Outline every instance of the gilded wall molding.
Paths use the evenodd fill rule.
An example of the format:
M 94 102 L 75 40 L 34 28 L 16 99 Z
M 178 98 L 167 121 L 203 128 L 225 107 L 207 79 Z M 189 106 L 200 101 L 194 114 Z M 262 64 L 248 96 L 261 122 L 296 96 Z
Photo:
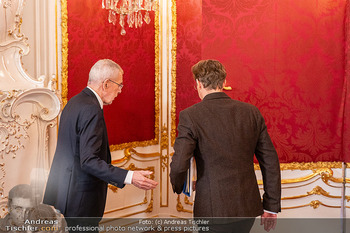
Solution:
M 191 210 L 185 209 L 180 200 L 180 196 L 182 195 L 178 195 L 177 199 L 177 203 L 176 208 L 178 212 L 180 212 L 193 213 L 193 211 Z
M 171 78 L 171 127 L 171 146 L 173 146 L 175 141 L 176 135 L 176 77 L 177 61 L 176 63 L 177 54 L 176 56 L 177 50 L 177 25 L 176 0 L 172 0 L 171 12 L 172 14 L 172 24 L 171 28 L 172 42 L 171 55 L 172 59 Z
M 113 161 L 111 163 L 115 165 L 119 164 L 119 165 L 120 166 L 124 166 L 131 158 L 137 161 L 145 161 L 145 160 L 141 160 L 135 157 L 134 155 L 135 155 L 144 159 L 155 158 L 157 158 L 153 160 L 157 160 L 162 156 L 160 156 L 161 154 L 157 152 L 153 153 L 141 153 L 137 152 L 134 148 L 129 147 L 124 150 L 124 157 L 120 159 L 111 160 Z M 146 160 L 148 161 L 154 161 L 152 160 Z M 125 163 L 122 165 L 120 165 L 121 163 Z
M 155 54 L 155 62 L 154 60 L 155 68 L 155 127 L 154 131 L 155 133 L 155 138 L 150 140 L 142 141 L 137 141 L 118 144 L 110 145 L 110 150 L 113 151 L 120 150 L 124 149 L 128 147 L 144 147 L 152 145 L 156 145 L 159 143 L 160 125 L 160 68 L 159 57 L 160 45 L 159 34 L 160 30 L 159 21 L 159 8 L 155 12 L 154 28 L 155 30 L 155 48 L 154 46 Z M 61 14 L 62 20 L 61 24 L 62 28 L 62 92 L 61 94 L 62 98 L 63 106 L 65 106 L 68 100 L 68 41 L 69 43 L 68 34 L 68 17 L 67 0 L 61 0 Z
M 166 124 L 163 124 L 161 131 L 161 139 L 160 144 L 161 150 L 167 149 L 169 144 L 168 129 L 166 126 Z
M 184 197 L 184 202 L 185 204 L 193 206 L 194 202 L 191 202 L 187 196 Z
M 307 206 L 314 208 L 312 209 L 316 209 L 320 206 L 322 206 L 330 208 L 341 208 L 341 206 L 334 206 L 325 204 L 322 202 L 318 200 L 314 200 L 310 202 L 310 203 L 302 205 L 289 207 L 283 207 L 281 208 L 282 210 L 293 209 L 305 207 L 309 207 Z M 349 208 L 350 208 L 350 207 L 346 206 L 344 207 Z
M 342 162 L 313 162 L 303 163 L 293 162 L 291 163 L 281 163 L 280 165 L 280 169 L 283 170 L 309 170 L 323 168 L 342 168 Z M 260 170 L 260 167 L 258 163 L 255 163 L 254 166 L 255 170 Z
M 68 91 L 68 41 L 69 43 L 68 34 L 68 17 L 67 0 L 61 0 L 61 22 L 62 42 L 62 69 L 61 73 L 62 77 L 61 89 L 62 87 L 61 93 L 63 105 L 64 107 L 67 103 Z
M 154 195 L 154 190 L 150 190 L 150 197 L 150 198 L 148 202 L 147 194 L 149 191 L 145 191 L 145 195 L 143 201 L 138 203 L 127 206 L 122 207 L 106 211 L 105 210 L 105 214 L 108 214 L 117 212 L 123 210 L 132 208 L 137 206 L 141 206 L 147 204 L 148 204 L 146 208 L 146 209 L 121 216 L 119 217 L 127 217 L 142 213 L 149 213 L 153 211 Z M 134 166 L 136 165 L 132 163 L 125 169 L 128 170 L 134 171 L 139 170 L 147 170 L 152 172 L 152 173 L 149 178 L 153 180 L 154 180 L 155 176 L 154 171 L 155 173 L 155 168 L 156 167 L 152 166 L 145 168 L 141 168 Z M 118 188 L 114 186 L 109 184 L 108 187 L 115 193 L 119 190 Z
M 289 184 L 303 182 L 308 181 L 315 177 L 320 176 L 322 180 L 325 184 L 330 185 L 329 182 L 330 181 L 334 182 L 335 183 L 343 183 L 344 181 L 344 179 L 342 178 L 337 178 L 333 176 L 333 171 L 331 168 L 325 167 L 324 168 L 314 169 L 312 169 L 312 173 L 303 177 L 300 177 L 292 179 L 283 179 L 281 180 L 281 184 Z M 263 181 L 262 180 L 258 180 L 258 184 L 261 185 L 263 185 Z M 350 178 L 345 178 L 346 183 L 350 183 Z
M 329 198 L 340 199 L 341 197 L 342 196 L 337 196 L 331 195 L 321 187 L 319 186 L 317 186 L 314 188 L 306 194 L 295 196 L 287 197 L 283 197 L 280 199 L 285 200 L 289 200 L 302 198 L 314 195 L 321 195 Z M 350 196 L 345 196 L 346 201 L 349 202 L 350 200 Z
M 168 129 L 165 124 L 164 124 L 161 131 L 161 138 L 160 149 L 161 151 L 166 149 L 167 151 L 168 149 L 169 144 Z M 161 167 L 163 172 L 165 172 L 165 169 L 168 168 L 169 158 L 168 152 L 167 154 L 161 156 Z

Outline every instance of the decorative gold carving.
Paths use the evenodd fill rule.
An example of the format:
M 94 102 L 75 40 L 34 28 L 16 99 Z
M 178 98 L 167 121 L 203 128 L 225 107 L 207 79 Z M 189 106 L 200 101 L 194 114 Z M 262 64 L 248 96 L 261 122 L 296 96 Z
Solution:
M 184 198 L 184 203 L 188 205 L 191 205 L 192 207 L 193 203 L 193 202 L 190 201 L 186 195 Z
M 288 197 L 283 197 L 280 199 L 284 200 L 297 199 L 302 198 L 313 195 L 321 195 L 330 198 L 341 198 L 341 196 L 335 196 L 331 195 L 322 188 L 320 186 L 316 186 L 314 189 L 306 194 L 296 196 Z M 347 196 L 345 197 L 348 202 L 350 201 L 350 196 Z
M 160 40 L 159 35 L 160 31 L 159 12 L 159 7 L 155 12 L 154 26 L 155 28 L 155 62 L 154 60 L 155 68 L 155 139 L 151 141 L 153 141 L 154 145 L 159 143 L 160 125 L 160 73 Z
M 153 211 L 153 197 L 152 197 L 148 206 L 146 210 L 144 211 L 147 213 L 149 213 Z
M 128 147 L 144 147 L 148 146 L 155 145 L 158 143 L 158 140 L 154 139 L 153 140 L 143 141 L 138 141 L 125 143 L 114 145 L 110 145 L 110 150 L 113 151 L 120 150 L 124 149 Z
M 296 206 L 290 207 L 283 207 L 280 209 L 284 210 L 289 209 L 293 209 L 305 207 L 309 206 L 314 208 L 315 209 L 316 209 L 321 205 L 325 207 L 332 208 L 341 208 L 341 206 L 333 206 L 325 204 L 318 200 L 314 200 L 312 201 L 308 204 Z M 346 208 L 350 208 L 350 207 L 346 206 Z
M 137 152 L 135 149 L 131 148 L 126 148 L 124 151 L 124 157 L 120 159 L 113 160 L 112 163 L 113 164 L 118 164 L 123 162 L 127 162 L 132 158 L 137 161 L 139 161 L 138 159 L 131 155 L 136 155 L 143 158 L 147 158 L 160 157 L 160 153 L 152 153 L 148 154 L 142 153 Z
M 311 191 L 306 193 L 309 195 L 322 195 L 327 197 L 338 198 L 342 198 L 339 196 L 333 196 L 329 195 L 329 192 L 327 192 L 319 186 L 317 186 Z
M 109 210 L 110 211 L 105 211 L 105 214 L 107 214 L 123 210 L 138 206 L 140 206 L 148 203 L 147 196 L 147 192 L 149 191 L 145 191 L 145 196 L 142 202 L 127 206 L 115 209 Z M 145 210 L 140 211 L 126 215 L 120 217 L 126 217 L 134 215 L 141 213 L 148 213 L 153 211 L 154 196 L 153 191 L 152 189 L 151 191 L 151 195 L 148 206 L 147 207 Z M 133 171 L 138 170 L 146 170 L 154 172 L 148 177 L 153 180 L 154 180 L 155 176 L 154 171 L 155 171 L 155 167 L 151 166 L 152 167 L 143 168 L 139 168 L 135 166 L 136 165 L 132 163 L 125 169 Z M 112 185 L 108 185 L 108 186 L 112 191 L 116 193 L 118 189 L 118 188 Z
M 180 212 L 193 213 L 193 212 L 192 210 L 188 210 L 184 208 L 180 200 L 180 195 L 178 195 L 176 208 L 178 212 Z
M 172 62 L 171 75 L 172 79 L 171 86 L 171 145 L 173 146 L 175 141 L 176 135 L 176 67 L 177 63 L 176 59 L 177 47 L 177 21 L 176 4 L 176 0 L 172 0 L 172 5 L 171 9 L 172 15 L 172 25 L 171 30 L 172 36 L 172 47 L 171 52 Z
M 14 38 L 19 39 L 23 37 L 24 36 L 21 32 L 21 26 L 23 21 L 22 18 L 22 10 L 24 6 L 25 2 L 21 2 L 17 7 L 17 9 L 9 9 L 15 11 L 16 13 L 14 20 L 14 28 L 8 30 L 8 34 L 9 36 L 13 36 Z M 6 17 L 6 9 L 12 7 L 12 0 L 4 0 L 3 3 L 3 8 L 5 8 L 5 19 Z M 0 2 L 1 4 L 1 0 Z M 14 6 L 16 6 L 15 4 Z
M 165 156 L 161 156 L 161 166 L 163 173 L 168 166 L 169 162 L 169 156 L 167 155 L 163 155 Z
M 167 149 L 169 144 L 168 143 L 168 127 L 167 129 L 166 124 L 163 124 L 163 126 L 161 130 L 161 141 L 160 146 L 161 144 L 161 150 Z
M 165 124 L 164 124 L 162 128 L 161 137 L 161 150 L 168 149 L 168 133 L 168 129 Z M 165 170 L 168 166 L 169 157 L 168 154 L 161 156 L 161 166 L 163 173 Z
M 333 172 L 331 168 L 320 168 L 316 170 L 313 169 L 313 173 L 306 176 L 293 179 L 282 179 L 281 182 L 282 184 L 286 184 L 302 182 L 307 181 L 317 176 L 321 176 L 323 182 L 329 185 L 329 181 L 331 181 L 335 183 L 343 183 L 343 179 L 341 178 L 337 178 L 333 177 Z M 264 184 L 262 180 L 258 180 L 258 184 L 260 185 Z M 347 183 L 350 183 L 350 179 L 348 178 L 345 179 Z
M 281 163 L 280 166 L 281 170 L 309 170 L 323 168 L 342 168 L 342 162 L 319 162 L 301 163 L 294 162 L 292 163 Z M 255 163 L 254 166 L 255 170 L 260 170 L 260 168 L 259 164 Z
M 0 91 L 0 111 L 1 109 L 0 116 L 0 155 L 3 160 L 5 154 L 12 154 L 14 158 L 18 150 L 24 147 L 21 140 L 29 138 L 27 131 L 31 124 L 32 125 L 36 118 L 32 118 L 31 121 L 26 120 L 21 123 L 20 117 L 17 115 L 13 116 L 12 113 L 13 105 L 16 100 L 24 91 L 12 90 L 14 91 L 6 92 Z
M 113 151 L 117 150 L 121 150 L 128 147 L 144 147 L 152 145 L 155 145 L 159 143 L 159 136 L 160 128 L 159 124 L 160 114 L 160 109 L 159 105 L 160 101 L 160 84 L 159 79 L 160 75 L 159 54 L 160 47 L 159 36 L 159 9 L 155 13 L 155 20 L 154 24 L 155 30 L 155 131 L 155 138 L 150 140 L 144 141 L 138 141 L 123 143 L 115 145 L 110 145 L 110 150 Z M 61 6 L 62 10 L 61 14 L 62 20 L 62 73 L 62 98 L 63 106 L 65 106 L 68 100 L 68 41 L 68 19 L 67 0 L 61 0 Z
M 26 139 L 29 137 L 27 133 L 27 128 L 20 125 L 16 122 L 11 122 L 13 123 L 0 123 L 0 155 L 2 159 L 4 158 L 4 154 L 12 154 L 13 157 L 16 157 L 16 152 L 20 149 L 25 147 L 22 143 L 22 139 Z
M 111 190 L 115 193 L 117 193 L 118 189 L 119 188 L 113 185 L 109 184 L 108 183 L 108 188 Z
M 61 0 L 61 21 L 62 41 L 62 69 L 61 73 L 62 77 L 62 93 L 61 93 L 63 105 L 64 106 L 66 105 L 68 96 L 68 41 L 69 43 L 68 34 L 68 15 L 67 4 L 67 0 Z
M 8 197 L 4 198 L 1 200 L 0 201 L 0 218 L 4 218 L 8 213 L 8 208 L 7 204 L 8 202 L 8 198 L 6 198 Z

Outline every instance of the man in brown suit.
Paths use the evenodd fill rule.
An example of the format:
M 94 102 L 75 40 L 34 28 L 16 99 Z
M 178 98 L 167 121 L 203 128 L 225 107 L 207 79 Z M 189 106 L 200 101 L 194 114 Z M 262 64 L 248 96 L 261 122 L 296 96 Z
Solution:
M 261 215 L 261 223 L 267 231 L 275 228 L 277 217 L 277 212 L 280 212 L 281 185 L 280 168 L 277 154 L 269 136 L 265 122 L 259 110 L 255 106 L 232 99 L 223 92 L 226 75 L 225 69 L 221 63 L 215 60 L 202 60 L 192 67 L 192 71 L 196 83 L 198 94 L 202 101 L 180 112 L 177 137 L 174 146 L 175 152 L 172 159 L 170 177 L 174 192 L 181 194 L 191 157 L 195 157 L 197 170 L 196 195 L 194 205 L 194 217 L 219 217 L 223 218 L 234 217 L 255 217 Z M 254 153 L 259 163 L 263 177 L 264 189 L 263 201 L 261 198 L 255 174 L 253 161 Z M 242 225 L 235 229 L 233 225 L 229 225 L 224 229 L 222 223 L 211 227 L 210 232 L 243 232 Z M 250 221 L 245 232 L 249 232 L 254 221 Z

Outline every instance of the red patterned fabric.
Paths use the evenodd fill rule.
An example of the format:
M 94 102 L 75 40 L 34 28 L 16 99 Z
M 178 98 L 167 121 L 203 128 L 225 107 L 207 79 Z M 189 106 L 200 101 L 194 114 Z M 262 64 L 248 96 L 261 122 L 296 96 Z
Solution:
M 180 110 L 186 108 L 199 101 L 198 95 L 194 88 L 195 87 L 195 83 L 192 77 L 191 69 L 192 65 L 199 61 L 201 59 L 202 39 L 201 35 L 202 31 L 202 1 L 190 1 L 182 0 L 177 2 L 177 57 L 176 92 L 176 96 L 177 100 L 176 103 L 177 117 Z
M 99 59 L 108 58 L 118 63 L 124 69 L 124 86 L 121 93 L 114 101 L 112 105 L 104 107 L 104 111 L 108 132 L 110 144 L 117 144 L 129 142 L 150 140 L 155 138 L 155 50 L 154 14 L 151 14 L 151 21 L 150 25 L 144 24 L 141 28 L 135 29 L 126 28 L 126 36 L 120 36 L 120 28 L 119 24 L 115 26 L 108 22 L 108 11 L 101 8 L 101 0 L 68 0 L 68 34 L 69 38 L 68 51 L 68 99 L 81 91 L 87 84 L 89 71 L 93 64 Z
M 349 0 L 346 1 L 345 20 L 345 69 L 344 90 L 343 89 L 344 96 L 343 94 L 344 100 L 343 98 L 344 106 L 344 118 L 343 141 L 343 147 L 344 161 L 346 162 L 350 162 L 350 114 L 350 60 L 350 5 Z
M 258 107 L 265 118 L 268 129 L 279 156 L 281 162 L 306 162 L 350 160 L 348 138 L 349 130 L 346 124 L 350 119 L 343 117 L 348 111 L 349 94 L 346 90 L 348 85 L 345 79 L 344 22 L 346 1 L 290 0 L 281 1 L 275 0 L 258 0 L 254 1 L 236 0 L 202 0 L 202 6 L 192 15 L 184 17 L 189 9 L 184 7 L 189 4 L 187 0 L 177 0 L 178 23 L 177 90 L 176 102 L 177 112 L 199 100 L 195 91 L 191 89 L 193 80 L 191 75 L 190 67 L 200 59 L 216 59 L 222 62 L 227 70 L 227 86 L 231 86 L 234 90 L 225 92 L 235 99 L 250 103 Z M 196 25 L 193 31 L 192 26 L 194 21 L 198 22 L 202 21 L 202 25 Z M 195 46 L 184 46 L 192 42 Z M 344 156 L 343 151 L 349 156 Z

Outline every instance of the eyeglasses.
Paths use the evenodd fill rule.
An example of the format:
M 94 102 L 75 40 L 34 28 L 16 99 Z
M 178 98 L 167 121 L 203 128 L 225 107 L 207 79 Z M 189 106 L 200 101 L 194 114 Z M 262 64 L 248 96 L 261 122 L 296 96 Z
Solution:
M 122 84 L 120 84 L 110 79 L 107 79 L 113 83 L 117 84 L 120 88 L 121 89 L 122 89 L 124 85 Z

